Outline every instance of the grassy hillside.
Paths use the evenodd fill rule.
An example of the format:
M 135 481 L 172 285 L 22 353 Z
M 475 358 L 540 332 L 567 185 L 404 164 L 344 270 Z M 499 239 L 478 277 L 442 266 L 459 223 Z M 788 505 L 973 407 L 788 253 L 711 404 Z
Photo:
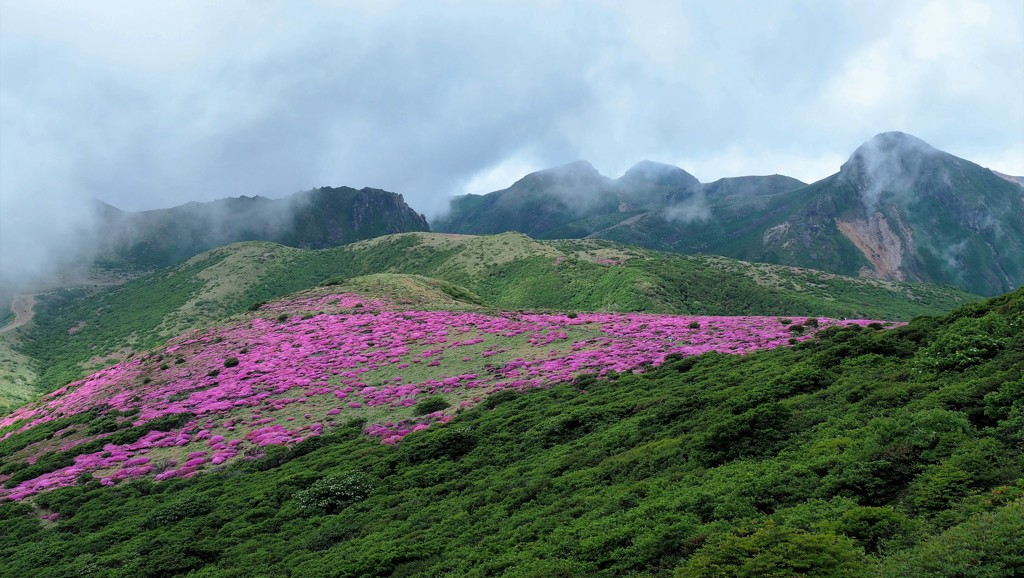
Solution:
M 739 356 L 716 354 L 673 358 L 648 372 L 583 377 L 548 388 L 498 394 L 445 423 L 410 433 L 394 447 L 362 434 L 362 422 L 200 476 L 153 483 L 144 479 L 105 488 L 98 481 L 41 494 L 28 502 L 0 504 L 0 573 L 13 575 L 200 576 L 627 576 L 1009 576 L 1024 572 L 1024 462 L 1021 439 L 1024 392 L 1024 289 L 1012 294 L 963 308 L 941 319 L 921 318 L 894 330 L 839 326 L 802 345 Z
M 186 333 L 161 347 L 78 380 L 0 419 L 0 496 L 19 500 L 93 476 L 107 483 L 155 475 L 157 480 L 187 476 L 227 462 L 270 445 L 294 442 L 354 419 L 367 421 L 366 432 L 393 443 L 409 433 L 452 418 L 451 409 L 472 407 L 498 391 L 550 386 L 582 375 L 632 371 L 662 363 L 668 356 L 695 355 L 709 351 L 738 354 L 800 342 L 839 322 L 825 318 L 679 316 L 630 313 L 523 313 L 480 311 L 472 295 L 448 284 L 425 278 L 382 274 L 300 293 L 266 304 L 224 326 Z M 345 292 L 351 286 L 366 287 L 370 294 Z
M 40 297 L 35 325 L 21 336 L 16 350 L 32 359 L 42 388 L 49 391 L 91 371 L 150 348 L 190 328 L 203 327 L 259 303 L 331 280 L 336 282 L 377 273 L 415 274 L 445 281 L 476 297 L 482 303 L 502 310 L 549 309 L 592 311 L 637 311 L 710 315 L 792 315 L 903 320 L 944 311 L 977 298 L 950 288 L 851 278 L 787 267 L 747 264 L 723 258 L 664 254 L 598 240 L 536 241 L 517 233 L 482 237 L 409 232 L 324 250 L 301 250 L 263 242 L 236 244 L 204 253 L 179 265 L 97 294 L 67 291 Z

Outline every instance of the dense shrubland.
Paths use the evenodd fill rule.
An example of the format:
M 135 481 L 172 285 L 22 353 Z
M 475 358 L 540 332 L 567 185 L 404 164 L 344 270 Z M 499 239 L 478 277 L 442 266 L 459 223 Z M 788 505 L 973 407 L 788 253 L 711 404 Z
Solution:
M 444 424 L 410 434 L 394 447 L 364 436 L 360 422 L 206 475 L 155 483 L 144 479 L 106 488 L 95 482 L 42 494 L 26 502 L 0 504 L 0 573 L 12 575 L 209 576 L 488 576 L 769 576 L 1008 576 L 1024 572 L 1024 375 L 1024 289 L 1013 294 L 964 308 L 942 319 L 921 318 L 891 331 L 859 327 L 828 328 L 817 341 L 738 357 L 717 353 L 673 358 L 645 373 L 583 377 L 545 389 L 502 392 Z

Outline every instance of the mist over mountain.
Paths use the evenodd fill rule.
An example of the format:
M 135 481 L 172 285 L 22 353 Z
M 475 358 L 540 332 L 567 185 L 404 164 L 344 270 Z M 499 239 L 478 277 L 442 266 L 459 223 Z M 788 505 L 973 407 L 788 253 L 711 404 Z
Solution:
M 992 171 L 994 174 L 1004 179 L 1017 184 L 1024 188 L 1024 176 L 1017 176 L 1009 175 L 993 170 Z
M 970 291 L 990 295 L 1012 290 L 1024 283 L 1024 199 L 1020 187 L 967 160 L 942 152 L 911 136 L 900 133 L 882 133 L 858 148 L 837 174 L 812 185 L 801 194 L 803 202 L 797 212 L 765 231 L 761 250 L 773 251 L 781 262 L 824 264 L 826 269 L 888 279 L 936 282 L 957 286 Z
M 680 168 L 644 161 L 614 182 L 588 170 L 585 179 L 561 179 L 554 188 L 545 175 L 571 172 L 568 167 L 590 166 L 582 162 L 529 175 L 507 189 L 481 196 L 466 196 L 453 199 L 451 213 L 434 225 L 436 230 L 447 232 L 495 233 L 514 229 L 541 238 L 603 238 L 667 251 L 720 254 L 754 261 L 803 266 L 839 273 L 886 279 L 943 283 L 988 296 L 1011 290 L 1024 283 L 1024 188 L 1011 179 L 937 149 L 915 137 L 899 132 L 881 133 L 857 148 L 836 174 L 809 185 L 782 175 L 737 177 L 703 184 Z
M 96 203 L 95 214 L 106 234 L 101 240 L 100 261 L 109 265 L 145 268 L 164 267 L 191 257 L 207 250 L 234 242 L 264 240 L 294 247 L 318 249 L 337 246 L 386 234 L 430 230 L 426 220 L 407 205 L 402 195 L 372 188 L 361 189 L 321 187 L 280 199 L 241 196 L 204 203 L 191 202 L 174 208 L 133 213 L 121 211 L 103 203 Z

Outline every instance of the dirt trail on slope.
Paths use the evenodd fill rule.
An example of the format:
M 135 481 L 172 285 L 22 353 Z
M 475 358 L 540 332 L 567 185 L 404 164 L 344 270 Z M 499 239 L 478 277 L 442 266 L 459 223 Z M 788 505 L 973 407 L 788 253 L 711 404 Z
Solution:
M 29 322 L 34 316 L 35 294 L 19 294 L 14 296 L 11 306 L 11 310 L 15 313 L 15 319 L 12 323 L 0 328 L 0 334 L 11 331 Z

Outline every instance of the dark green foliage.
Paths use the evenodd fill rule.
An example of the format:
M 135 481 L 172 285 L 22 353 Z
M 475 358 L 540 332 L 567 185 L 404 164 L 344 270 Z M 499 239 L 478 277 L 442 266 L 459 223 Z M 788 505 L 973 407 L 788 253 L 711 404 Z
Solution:
M 258 311 L 258 310 L 269 301 L 265 300 L 255 302 L 245 310 L 252 312 Z
M 321 515 L 335 514 L 348 505 L 365 499 L 373 488 L 373 481 L 364 474 L 356 472 L 340 476 L 332 476 L 318 480 L 312 486 L 295 494 L 295 499 L 301 512 L 306 514 Z
M 702 548 L 675 575 L 680 578 L 709 578 L 713 577 L 730 578 L 785 578 L 793 576 L 849 578 L 868 575 L 862 555 L 851 540 L 843 536 L 810 533 L 803 530 L 778 526 L 770 522 L 752 533 L 741 531 Z
M 907 578 L 941 576 L 957 576 L 977 578 L 1020 576 L 1024 571 L 1024 503 L 1018 499 L 1015 503 L 1000 507 L 990 512 L 979 513 L 938 535 L 929 537 L 911 549 L 897 552 L 883 561 L 879 566 L 877 575 L 883 578 Z
M 919 363 L 925 368 L 942 370 L 953 369 L 960 370 L 969 367 L 993 356 L 1006 345 L 1010 330 L 1010 326 L 1004 317 L 993 313 L 980 318 L 963 318 L 956 321 L 953 326 L 923 352 Z
M 228 368 L 237 366 L 240 362 L 237 357 L 227 357 L 223 363 L 224 367 Z
M 146 527 L 153 529 L 164 527 L 186 520 L 200 517 L 210 512 L 214 506 L 212 502 L 206 498 L 202 500 L 185 500 L 172 503 L 159 509 L 149 516 L 146 522 Z
M 546 389 L 503 392 L 443 423 L 410 435 L 393 447 L 360 435 L 358 423 L 290 448 L 267 449 L 265 457 L 188 479 L 64 488 L 37 497 L 36 505 L 61 514 L 55 524 L 44 526 L 25 505 L 0 502 L 0 575 L 61 576 L 93 569 L 102 576 L 140 576 L 193 572 L 198 576 L 287 575 L 316 576 L 674 576 L 867 576 L 1007 576 L 1024 571 L 1024 458 L 1014 420 L 1020 418 L 1024 352 L 1020 313 L 1024 291 L 938 320 L 922 319 L 897 330 L 837 328 L 820 340 L 740 357 L 720 354 L 669 360 L 645 373 L 582 378 Z M 907 367 L 968 318 L 978 319 L 999 315 L 1009 328 L 1002 347 L 967 367 L 916 372 Z M 0 451 L 17 452 L 19 435 L 0 442 Z M 46 436 L 72 424 L 61 422 L 38 434 Z
M 444 410 L 450 407 L 450 402 L 443 397 L 439 396 L 427 398 L 415 405 L 413 409 L 413 414 L 418 416 Z
M 867 575 L 862 554 L 848 538 L 831 534 L 815 534 L 769 523 L 752 533 L 740 532 L 700 549 L 675 576 L 682 578 L 728 577 L 747 578 L 783 578 L 793 576 L 851 578 Z
M 893 545 L 896 547 L 911 540 L 910 531 L 912 526 L 907 516 L 890 507 L 855 507 L 844 512 L 834 526 L 837 532 L 854 540 L 869 553 L 877 553 L 884 544 L 896 541 Z

